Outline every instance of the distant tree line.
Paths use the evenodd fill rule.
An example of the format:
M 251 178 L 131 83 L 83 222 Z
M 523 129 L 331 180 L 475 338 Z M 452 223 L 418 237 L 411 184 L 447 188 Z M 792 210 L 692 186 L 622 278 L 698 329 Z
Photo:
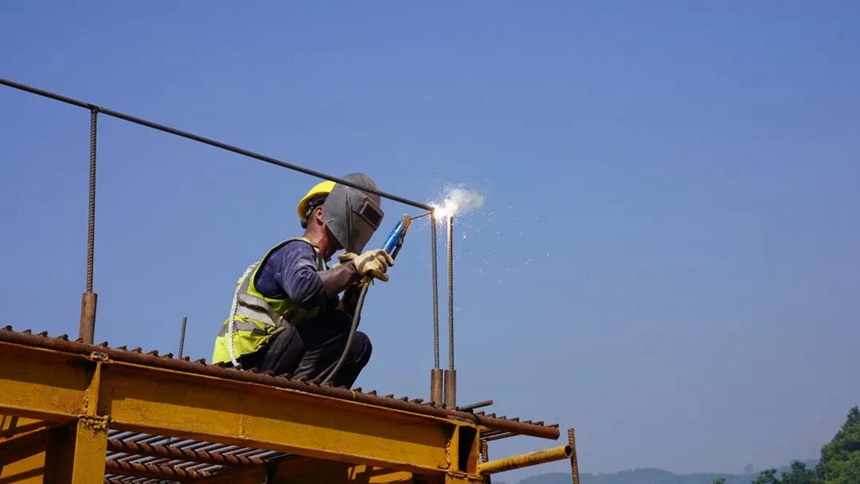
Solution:
M 768 469 L 761 472 L 751 484 L 860 484 L 860 411 L 857 406 L 849 410 L 848 419 L 829 444 L 823 446 L 820 460 L 814 469 L 807 469 L 804 463 L 797 461 L 792 462 L 790 471 L 778 473 L 777 469 Z M 725 484 L 725 478 L 715 478 L 712 484 Z

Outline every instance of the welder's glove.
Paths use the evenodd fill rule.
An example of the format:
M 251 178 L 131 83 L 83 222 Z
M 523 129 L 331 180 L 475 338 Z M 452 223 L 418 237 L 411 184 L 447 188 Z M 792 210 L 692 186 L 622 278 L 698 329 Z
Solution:
M 339 256 L 339 260 L 343 260 L 344 257 L 349 259 L 348 263 L 353 265 L 361 276 L 371 276 L 384 282 L 388 281 L 387 269 L 394 265 L 394 260 L 385 250 L 379 249 L 375 249 L 357 256 L 349 253 Z
M 358 255 L 352 252 L 345 252 L 338 255 L 339 262 L 331 267 L 334 268 L 338 267 L 345 263 L 349 262 L 355 259 Z

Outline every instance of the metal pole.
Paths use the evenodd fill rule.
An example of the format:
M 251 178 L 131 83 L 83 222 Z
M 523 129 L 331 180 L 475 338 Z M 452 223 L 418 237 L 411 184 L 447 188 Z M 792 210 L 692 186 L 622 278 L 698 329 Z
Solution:
M 431 402 L 435 404 L 443 404 L 444 400 L 443 387 L 443 374 L 440 368 L 440 340 L 439 317 L 438 286 L 438 268 L 437 245 L 437 219 L 434 211 L 431 211 L 430 217 L 431 253 L 431 272 L 432 284 L 433 318 L 434 358 L 434 366 L 431 372 Z
M 96 175 L 97 120 L 97 116 L 99 111 L 97 107 L 90 107 L 90 155 L 88 229 L 86 270 L 86 290 L 82 297 L 81 314 L 79 329 L 79 337 L 84 343 L 92 344 L 94 339 L 94 330 L 97 305 L 97 295 L 93 291 L 94 240 L 95 228 Z
M 444 375 L 445 383 L 445 408 L 456 408 L 456 373 L 454 361 L 454 302 L 453 279 L 453 230 L 454 222 L 453 215 L 449 215 L 448 219 L 447 246 L 448 305 L 448 340 L 449 366 Z

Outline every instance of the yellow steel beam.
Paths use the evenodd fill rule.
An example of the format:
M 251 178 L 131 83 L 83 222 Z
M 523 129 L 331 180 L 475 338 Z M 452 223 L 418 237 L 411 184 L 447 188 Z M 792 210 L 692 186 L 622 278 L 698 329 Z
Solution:
M 75 426 L 73 458 L 71 480 L 71 484 L 86 484 L 102 482 L 105 472 L 105 458 L 107 446 L 107 429 L 105 420 L 94 420 L 82 417 Z
M 352 467 L 349 471 L 348 476 L 348 482 L 351 484 L 413 484 L 414 474 L 409 472 L 397 471 L 360 465 Z
M 27 415 L 50 420 L 77 420 L 75 435 L 75 467 L 87 476 L 103 465 L 107 434 L 99 429 L 109 421 L 111 428 L 136 431 L 272 450 L 343 463 L 368 465 L 428 475 L 464 470 L 477 474 L 477 453 L 472 451 L 472 439 L 461 443 L 471 448 L 466 453 L 449 455 L 453 436 L 466 428 L 471 436 L 477 430 L 474 423 L 423 415 L 288 389 L 108 360 L 103 355 L 85 356 L 0 342 L 0 412 Z M 102 462 L 95 464 L 95 454 L 100 454 Z
M 49 351 L 50 357 L 41 359 L 46 353 L 32 348 L 0 343 L 0 402 L 0 413 L 46 420 L 65 421 L 73 419 L 76 413 L 80 411 L 89 382 L 87 372 L 79 365 L 82 357 Z
M 181 435 L 188 438 L 273 450 L 346 463 L 361 463 L 384 466 L 408 464 L 412 469 L 443 471 L 447 468 L 446 447 L 453 425 L 445 420 L 382 409 L 363 404 L 249 383 L 226 382 L 216 378 L 141 367 L 124 363 L 115 363 L 103 370 L 103 386 L 111 389 L 110 407 L 103 412 L 111 416 L 112 428 L 170 435 Z
M 297 474 L 286 476 L 276 474 L 273 480 L 273 484 L 344 484 L 348 482 L 349 465 L 340 463 L 328 463 L 327 465 L 318 468 L 310 472 Z

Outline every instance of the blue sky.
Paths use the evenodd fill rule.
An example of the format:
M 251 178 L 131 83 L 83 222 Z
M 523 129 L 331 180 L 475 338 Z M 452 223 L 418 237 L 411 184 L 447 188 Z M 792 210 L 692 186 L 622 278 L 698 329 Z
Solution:
M 599 473 L 652 465 L 674 471 L 740 471 L 747 462 L 759 469 L 814 456 L 841 424 L 849 407 L 859 403 L 860 277 L 860 130 L 858 5 L 853 2 L 604 2 L 588 5 L 565 2 L 468 2 L 278 5 L 181 2 L 116 3 L 4 2 L 0 8 L 0 76 L 69 95 L 337 175 L 364 170 L 386 190 L 422 201 L 437 200 L 446 185 L 463 183 L 486 196 L 485 207 L 459 221 L 456 248 L 456 338 L 461 402 L 495 398 L 497 412 L 577 427 L 582 471 Z M 187 355 L 210 358 L 213 338 L 227 313 L 236 277 L 271 245 L 300 231 L 294 212 L 295 200 L 317 180 L 103 116 L 100 121 L 95 291 L 100 295 L 96 340 L 175 352 L 181 316 L 189 316 Z M 88 146 L 88 112 L 2 87 L 0 95 L 4 196 L 0 205 L 3 238 L 0 322 L 54 333 L 75 333 L 84 283 Z M 373 286 L 361 325 L 374 341 L 374 356 L 357 384 L 389 393 L 426 396 L 433 357 L 427 222 L 414 226 L 388 283 Z M 491 447 L 496 456 L 548 446 L 548 442 L 516 438 Z M 408 207 L 386 202 L 386 231 Z M 562 463 L 538 469 L 564 471 Z

